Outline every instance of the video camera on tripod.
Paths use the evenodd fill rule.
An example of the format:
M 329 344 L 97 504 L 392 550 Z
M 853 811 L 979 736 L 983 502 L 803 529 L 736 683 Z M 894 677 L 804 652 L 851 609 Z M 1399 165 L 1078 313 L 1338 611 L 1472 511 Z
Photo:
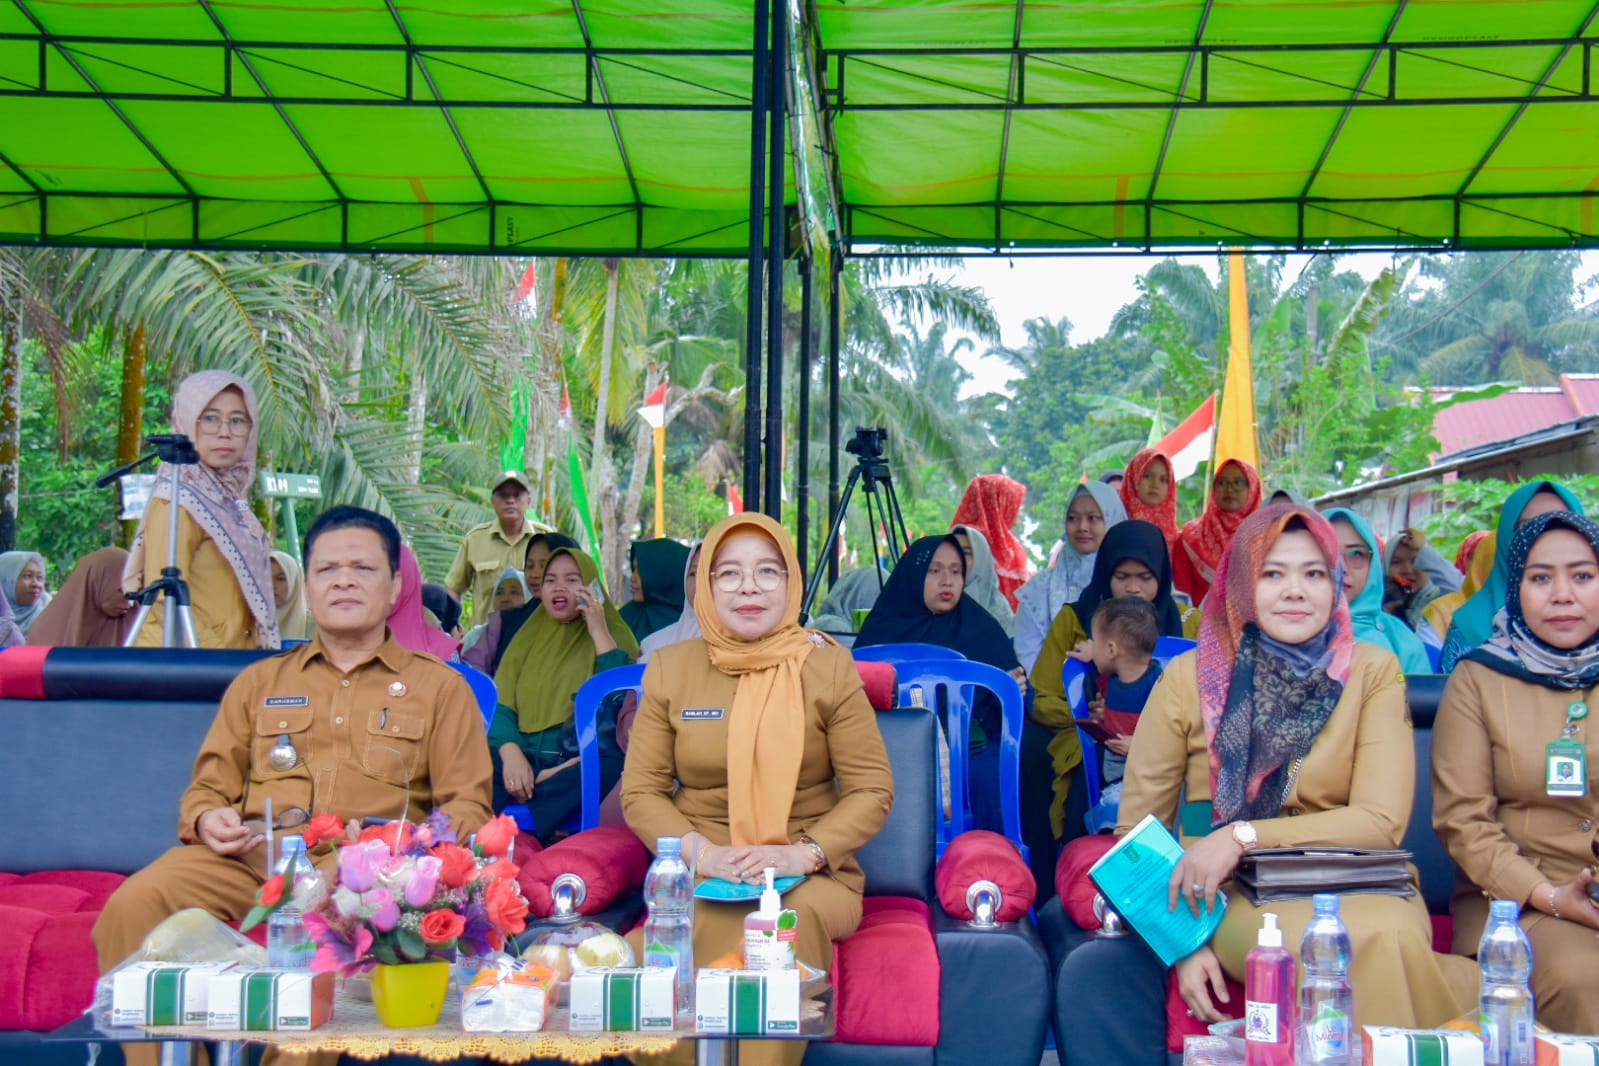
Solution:
M 103 475 L 95 481 L 96 488 L 106 487 L 134 469 L 156 458 L 168 465 L 170 470 L 168 520 L 167 560 L 160 577 L 136 592 L 126 594 L 138 607 L 124 646 L 133 646 L 153 606 L 165 595 L 167 602 L 163 615 L 163 647 L 197 648 L 199 644 L 193 622 L 189 589 L 177 564 L 177 548 L 179 532 L 179 471 L 181 466 L 199 464 L 200 457 L 191 439 L 183 434 L 155 434 L 145 438 L 152 451 Z
M 856 466 L 851 471 L 828 534 L 822 541 L 817 558 L 811 569 L 802 606 L 802 614 L 810 615 L 829 552 L 834 549 L 852 498 L 858 485 L 864 484 L 866 514 L 872 549 L 874 569 L 883 581 L 877 531 L 880 525 L 885 532 L 890 561 L 896 565 L 910 540 L 886 457 L 887 429 L 880 427 L 858 427 L 853 437 L 845 445 L 845 451 L 857 457 Z

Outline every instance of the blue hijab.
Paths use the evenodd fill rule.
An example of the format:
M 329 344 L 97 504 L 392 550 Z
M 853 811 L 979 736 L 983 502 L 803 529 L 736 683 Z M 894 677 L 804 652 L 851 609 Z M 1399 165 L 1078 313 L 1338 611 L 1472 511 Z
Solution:
M 1441 668 L 1446 674 L 1463 655 L 1487 641 L 1492 636 L 1494 616 L 1505 606 L 1510 589 L 1511 551 L 1522 513 L 1534 495 L 1546 491 L 1559 496 L 1573 515 L 1586 515 L 1582 503 L 1571 490 L 1555 481 L 1539 480 L 1526 483 L 1513 492 L 1502 507 L 1497 525 L 1496 551 L 1493 569 L 1483 586 L 1454 612 L 1441 657 Z
M 1346 521 L 1353 527 L 1372 554 L 1372 563 L 1364 587 L 1350 602 L 1350 613 L 1354 639 L 1384 648 L 1397 656 L 1404 674 L 1427 674 L 1433 671 L 1422 641 L 1402 620 L 1383 611 L 1383 556 L 1373 531 L 1364 518 L 1354 511 L 1344 508 L 1333 508 L 1323 513 L 1329 522 Z

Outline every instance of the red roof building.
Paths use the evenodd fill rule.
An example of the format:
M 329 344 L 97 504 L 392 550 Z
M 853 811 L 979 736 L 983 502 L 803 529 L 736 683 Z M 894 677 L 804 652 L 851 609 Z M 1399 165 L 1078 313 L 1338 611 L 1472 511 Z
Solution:
M 1440 445 L 1439 454 L 1445 457 L 1487 444 L 1513 440 L 1526 434 L 1590 415 L 1599 414 L 1599 374 L 1561 374 L 1558 386 L 1524 387 L 1490 398 L 1463 402 L 1439 412 L 1435 419 L 1434 433 Z M 1443 399 L 1459 390 L 1435 388 L 1430 391 L 1435 400 Z

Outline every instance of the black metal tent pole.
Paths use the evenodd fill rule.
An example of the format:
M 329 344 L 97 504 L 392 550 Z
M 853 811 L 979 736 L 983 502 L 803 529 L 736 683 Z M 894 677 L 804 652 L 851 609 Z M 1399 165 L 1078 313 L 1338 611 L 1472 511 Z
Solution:
M 842 445 L 840 426 L 841 315 L 842 249 L 836 249 L 831 257 L 831 270 L 829 300 L 829 334 L 827 358 L 828 400 L 829 523 L 835 520 L 840 506 L 840 452 Z M 837 548 L 836 544 L 828 544 L 826 548 L 829 583 L 836 582 L 838 575 Z
M 760 428 L 762 357 L 762 310 L 764 258 L 763 230 L 761 222 L 765 199 L 764 181 L 768 67 L 767 34 L 768 0 L 761 0 L 754 5 L 753 47 L 752 55 L 749 228 L 745 370 L 743 499 L 747 508 L 759 508 L 762 484 L 761 477 Z
M 767 343 L 764 511 L 779 522 L 782 517 L 782 484 L 784 474 L 782 400 L 784 369 L 783 295 L 786 221 L 785 198 L 786 174 L 787 18 L 784 0 L 771 0 L 770 32 L 771 44 L 768 58 L 769 156 L 767 179 Z
M 797 523 L 798 557 L 803 571 L 809 560 L 808 532 L 810 483 L 809 462 L 811 420 L 811 370 L 813 355 L 813 320 L 814 306 L 813 263 L 809 254 L 801 254 L 798 259 L 801 289 L 801 305 L 800 318 L 797 449 L 798 472 L 797 483 Z

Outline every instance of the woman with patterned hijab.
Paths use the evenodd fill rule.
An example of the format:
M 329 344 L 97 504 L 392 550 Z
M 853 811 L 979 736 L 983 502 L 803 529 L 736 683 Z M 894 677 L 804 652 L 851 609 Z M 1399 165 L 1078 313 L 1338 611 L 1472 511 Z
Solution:
M 1201 605 L 1215 578 L 1216 572 L 1236 531 L 1247 517 L 1260 508 L 1262 493 L 1261 480 L 1255 468 L 1245 461 L 1235 459 L 1224 462 L 1213 478 L 1210 497 L 1203 513 L 1183 526 L 1172 551 L 1173 581 L 1179 590 L 1189 595 L 1194 605 Z
M 1177 486 L 1170 458 L 1157 448 L 1142 448 L 1129 463 L 1118 488 L 1127 518 L 1151 523 L 1161 531 L 1167 542 L 1168 554 L 1175 551 L 1179 529 L 1177 521 Z
M 1560 1032 L 1599 1033 L 1599 1005 L 1588 991 L 1599 968 L 1599 910 L 1591 895 L 1595 819 L 1599 821 L 1599 790 L 1594 789 L 1599 744 L 1589 711 L 1599 676 L 1599 524 L 1568 512 L 1538 515 L 1516 530 L 1507 554 L 1508 595 L 1495 616 L 1490 640 L 1465 654 L 1451 676 L 1436 718 L 1433 755 L 1434 828 L 1462 873 L 1452 904 L 1455 951 L 1472 952 L 1485 924 L 1489 899 L 1512 899 L 1521 904 L 1520 922 L 1533 946 L 1532 986 L 1539 1021 Z
M 1003 474 L 983 474 L 972 478 L 952 518 L 951 531 L 957 533 L 960 526 L 974 527 L 986 540 L 996 568 L 998 589 L 1013 616 L 1017 606 L 1016 592 L 1030 576 L 1026 550 L 1012 531 L 1026 496 L 1026 487 Z M 968 575 L 977 576 L 977 570 L 968 565 Z M 1009 620 L 1001 618 L 1008 631 L 1011 627 Z
M 1246 952 L 1255 944 L 1263 909 L 1279 914 L 1285 945 L 1295 953 L 1313 908 L 1308 898 L 1255 906 L 1229 883 L 1242 857 L 1252 848 L 1323 845 L 1383 849 L 1399 847 L 1410 818 L 1415 770 L 1413 739 L 1398 662 L 1390 652 L 1354 639 L 1343 586 L 1339 543 L 1329 522 L 1308 508 L 1285 504 L 1265 508 L 1243 521 L 1218 567 L 1212 595 L 1205 602 L 1198 647 L 1169 663 L 1145 706 L 1127 762 L 1117 830 L 1124 834 L 1149 813 L 1180 832 L 1186 848 L 1167 886 L 1169 906 L 1203 910 L 1227 890 L 1226 912 L 1210 943 L 1176 964 L 1178 988 L 1193 1017 L 1204 1024 L 1219 1020 L 1224 973 L 1241 982 Z M 1417 896 L 1345 895 L 1340 902 L 1351 937 L 1355 1025 L 1437 1026 L 1459 1015 L 1475 1002 L 1477 970 L 1470 961 L 1433 954 L 1428 909 Z
M 181 467 L 178 479 L 180 513 L 176 562 L 189 587 L 193 620 L 199 645 L 210 648 L 278 648 L 279 640 L 270 564 L 271 545 L 250 504 L 255 474 L 259 427 L 258 409 L 252 389 L 241 377 L 221 370 L 205 370 L 186 377 L 174 391 L 172 430 L 192 438 L 201 462 Z M 123 572 L 123 590 L 133 592 L 159 577 L 167 562 L 172 466 L 162 463 Z M 161 646 L 165 598 L 153 607 L 135 641 L 138 646 Z

